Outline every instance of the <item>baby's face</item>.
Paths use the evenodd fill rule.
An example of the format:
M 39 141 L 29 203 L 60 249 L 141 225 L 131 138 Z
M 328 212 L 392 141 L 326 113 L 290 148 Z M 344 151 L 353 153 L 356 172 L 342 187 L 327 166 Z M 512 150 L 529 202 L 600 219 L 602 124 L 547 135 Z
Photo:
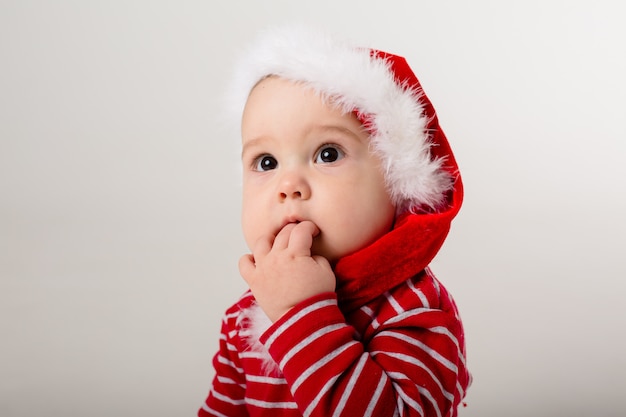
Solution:
M 325 103 L 311 90 L 295 83 L 276 77 L 271 77 L 262 81 L 252 90 L 244 111 L 242 122 L 243 199 L 242 226 L 247 245 L 251 248 L 260 237 L 277 234 L 286 224 L 308 220 L 316 224 L 320 231 L 313 243 L 312 254 L 324 256 L 331 262 L 366 246 L 388 231 L 392 226 L 395 210 L 387 193 L 379 158 L 369 151 L 368 135 L 354 115 L 345 113 Z

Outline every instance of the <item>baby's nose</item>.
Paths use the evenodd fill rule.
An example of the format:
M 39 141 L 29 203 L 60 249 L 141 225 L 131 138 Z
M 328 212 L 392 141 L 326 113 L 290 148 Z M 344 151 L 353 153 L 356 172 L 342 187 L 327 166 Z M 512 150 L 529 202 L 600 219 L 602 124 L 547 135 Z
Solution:
M 281 179 L 278 191 L 279 200 L 283 201 L 289 199 L 309 199 L 311 192 L 311 190 L 307 180 L 301 174 L 294 172 L 288 172 L 290 173 L 285 173 Z

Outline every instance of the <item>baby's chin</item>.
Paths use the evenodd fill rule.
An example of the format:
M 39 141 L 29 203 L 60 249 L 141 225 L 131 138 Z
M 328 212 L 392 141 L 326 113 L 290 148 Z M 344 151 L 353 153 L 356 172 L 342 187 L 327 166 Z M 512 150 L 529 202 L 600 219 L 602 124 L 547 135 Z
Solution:
M 363 249 L 372 243 L 370 242 L 359 242 L 357 238 L 350 240 L 343 239 L 329 240 L 328 235 L 321 231 L 321 233 L 313 239 L 311 250 L 311 255 L 318 255 L 326 258 L 333 267 L 340 259 L 353 254 Z

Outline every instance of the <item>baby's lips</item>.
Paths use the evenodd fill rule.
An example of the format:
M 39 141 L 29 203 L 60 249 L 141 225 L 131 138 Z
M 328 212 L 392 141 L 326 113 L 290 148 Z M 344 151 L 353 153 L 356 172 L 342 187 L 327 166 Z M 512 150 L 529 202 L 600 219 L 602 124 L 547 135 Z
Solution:
M 276 233 L 280 232 L 280 231 L 286 227 L 291 224 L 296 224 L 296 225 L 300 223 L 305 220 L 301 219 L 299 216 L 293 215 L 291 215 L 284 218 L 283 219 L 278 228 Z

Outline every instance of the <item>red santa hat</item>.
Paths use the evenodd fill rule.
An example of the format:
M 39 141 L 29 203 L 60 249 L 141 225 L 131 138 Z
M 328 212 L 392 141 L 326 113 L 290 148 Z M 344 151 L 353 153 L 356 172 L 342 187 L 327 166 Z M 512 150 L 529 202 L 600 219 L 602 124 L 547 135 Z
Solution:
M 399 212 L 438 212 L 450 208 L 451 190 L 461 187 L 457 166 L 443 131 L 439 127 L 434 108 L 424 93 L 418 80 L 404 58 L 377 50 L 358 47 L 332 35 L 307 28 L 289 26 L 266 31 L 252 45 L 236 68 L 231 96 L 236 114 L 241 115 L 250 91 L 263 78 L 272 75 L 298 82 L 311 88 L 347 113 L 354 112 L 369 131 L 373 150 L 381 159 L 389 194 Z

